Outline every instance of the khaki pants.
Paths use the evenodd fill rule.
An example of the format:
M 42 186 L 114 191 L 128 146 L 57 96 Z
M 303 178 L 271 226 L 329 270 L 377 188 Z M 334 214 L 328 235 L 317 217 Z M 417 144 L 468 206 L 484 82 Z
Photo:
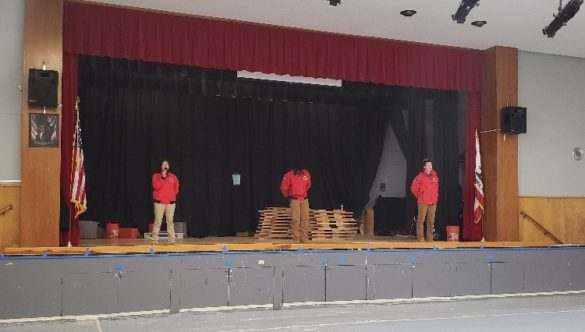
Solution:
M 300 242 L 308 242 L 309 238 L 309 203 L 308 199 L 300 200 L 292 199 L 290 205 L 292 216 L 292 231 L 293 241 L 297 243 Z
M 159 238 L 159 233 L 162 223 L 163 215 L 167 215 L 166 216 L 167 229 L 169 237 L 169 243 L 175 243 L 175 236 L 174 225 L 173 221 L 175 209 L 176 204 L 165 204 L 154 202 L 154 213 L 155 217 L 152 235 L 152 241 L 157 242 Z
M 425 238 L 423 234 L 424 226 L 426 219 L 426 241 L 433 241 L 433 232 L 435 219 L 435 215 L 437 204 L 432 205 L 428 204 L 418 204 L 417 229 L 417 239 L 420 241 L 424 241 Z

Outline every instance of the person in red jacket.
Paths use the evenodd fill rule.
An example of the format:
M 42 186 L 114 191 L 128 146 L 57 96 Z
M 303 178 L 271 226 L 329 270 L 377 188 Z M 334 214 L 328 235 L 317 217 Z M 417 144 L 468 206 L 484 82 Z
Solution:
M 154 213 L 155 217 L 152 235 L 152 244 L 157 244 L 159 235 L 160 228 L 162 223 L 163 215 L 166 215 L 166 219 L 169 244 L 175 244 L 175 234 L 173 221 L 176 203 L 176 197 L 179 192 L 179 181 L 177 176 L 169 171 L 170 168 L 168 160 L 164 160 L 161 165 L 161 171 L 153 174 L 152 179 L 154 206 Z
M 423 169 L 414 179 L 410 187 L 411 191 L 416 198 L 418 207 L 417 226 L 417 237 L 418 241 L 424 241 L 425 239 L 423 230 L 426 219 L 426 237 L 427 241 L 433 241 L 433 233 L 436 209 L 437 207 L 439 192 L 439 179 L 437 174 L 433 169 L 431 160 L 425 159 L 423 162 Z
M 281 183 L 280 190 L 283 196 L 289 200 L 289 205 L 291 209 L 292 217 L 292 228 L 293 242 L 298 243 L 308 242 L 309 238 L 309 210 L 308 191 L 311 186 L 311 177 L 308 171 L 299 167 L 295 167 L 285 174 Z

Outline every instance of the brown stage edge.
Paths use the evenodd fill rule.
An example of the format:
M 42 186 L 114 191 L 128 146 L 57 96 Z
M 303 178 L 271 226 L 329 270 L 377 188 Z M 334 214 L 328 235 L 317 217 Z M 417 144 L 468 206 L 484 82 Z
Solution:
M 169 245 L 162 243 L 151 247 L 146 240 L 142 239 L 120 241 L 116 240 L 91 240 L 77 247 L 9 247 L 4 249 L 4 255 L 8 256 L 47 255 L 83 255 L 87 253 L 91 255 L 110 254 L 146 254 L 151 253 L 151 248 L 154 253 L 180 253 L 219 252 L 226 251 L 230 252 L 247 251 L 292 251 L 300 249 L 305 250 L 357 250 L 380 249 L 432 249 L 475 248 L 516 248 L 557 247 L 549 241 L 515 241 L 493 242 L 453 242 L 443 241 L 427 242 L 405 241 L 385 241 L 381 240 L 371 241 L 322 241 L 299 244 L 293 244 L 289 240 L 266 242 L 257 240 L 250 242 L 239 242 L 235 239 L 225 237 L 224 242 L 203 243 L 180 239 L 176 245 Z M 197 239 L 201 241 L 206 239 Z

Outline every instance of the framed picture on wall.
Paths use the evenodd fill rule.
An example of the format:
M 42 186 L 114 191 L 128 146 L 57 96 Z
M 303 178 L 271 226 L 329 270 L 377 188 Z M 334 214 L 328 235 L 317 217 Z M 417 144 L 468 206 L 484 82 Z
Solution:
M 59 114 L 41 113 L 29 113 L 29 147 L 59 147 Z

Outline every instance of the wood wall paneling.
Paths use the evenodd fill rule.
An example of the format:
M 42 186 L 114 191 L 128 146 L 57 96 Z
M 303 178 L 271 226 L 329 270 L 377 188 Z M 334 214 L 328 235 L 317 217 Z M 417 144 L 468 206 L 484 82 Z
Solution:
M 566 244 L 585 244 L 585 198 L 581 197 L 521 197 L 519 200 L 519 208 L 533 218 L 543 227 Z M 523 241 L 540 241 L 548 238 L 534 224 L 521 216 L 520 219 L 520 239 Z
M 62 45 L 62 34 L 63 0 L 25 0 L 23 74 L 22 150 L 21 171 L 22 180 L 21 193 L 21 212 L 20 245 L 25 246 L 58 246 L 59 239 L 60 179 L 60 148 L 32 148 L 28 147 L 29 123 L 29 114 L 35 112 L 43 112 L 38 108 L 29 108 L 28 103 L 28 68 L 42 68 L 44 62 L 47 69 L 58 71 L 59 77 L 58 100 L 61 101 Z M 58 114 L 61 121 L 61 108 L 57 107 L 46 111 Z
M 9 247 L 18 246 L 19 242 L 20 224 L 20 195 L 21 189 L 20 184 L 16 185 L 8 185 L 0 184 L 0 210 L 7 206 L 11 205 L 12 209 L 0 216 L 0 251 L 3 251 L 5 247 Z
M 517 49 L 504 47 L 493 47 L 484 52 L 483 61 L 482 104 L 482 132 L 481 137 L 483 174 L 485 198 L 484 238 L 489 241 L 517 241 L 519 237 L 518 214 L 519 216 L 518 195 L 518 138 L 513 135 L 504 135 L 498 130 L 501 126 L 501 108 L 510 105 L 517 105 L 518 97 L 518 58 Z

